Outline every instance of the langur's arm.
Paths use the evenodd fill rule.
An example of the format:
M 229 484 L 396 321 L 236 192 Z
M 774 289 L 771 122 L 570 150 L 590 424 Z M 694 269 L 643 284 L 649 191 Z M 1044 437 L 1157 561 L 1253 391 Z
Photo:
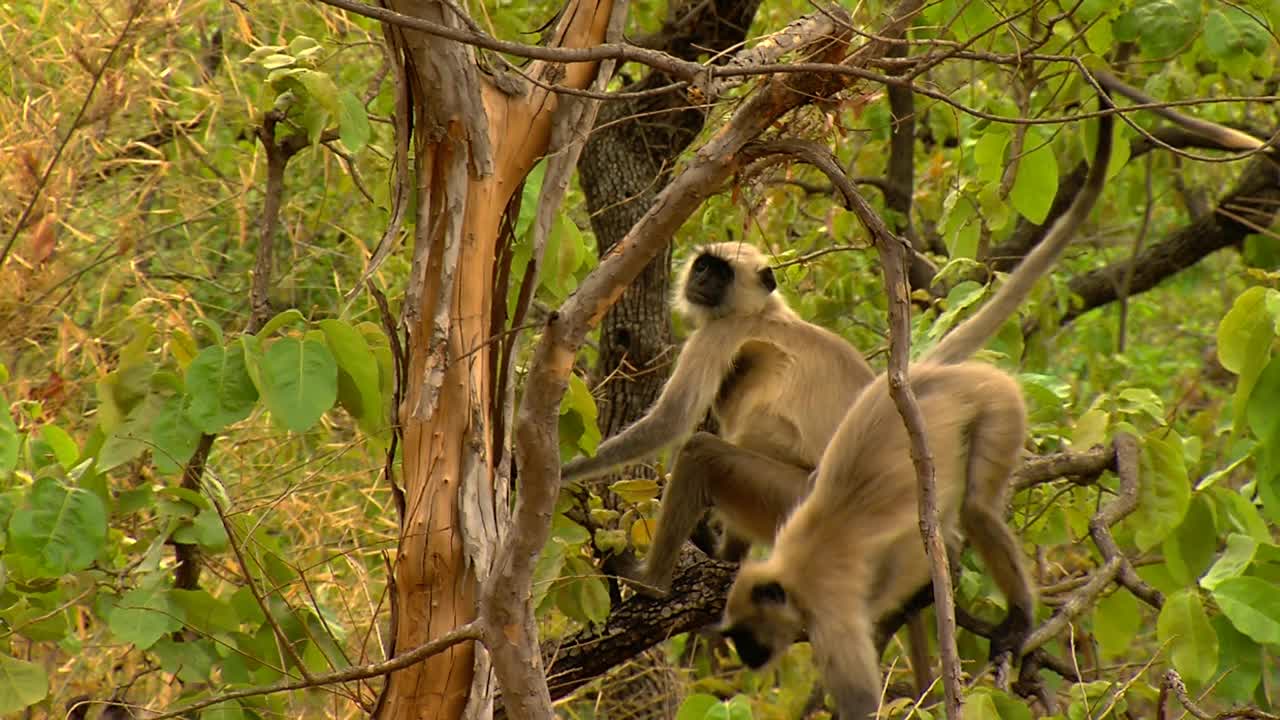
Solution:
M 873 638 L 873 630 L 866 607 L 855 605 L 845 608 L 844 615 L 830 611 L 824 619 L 815 619 L 809 633 L 822 673 L 823 683 L 835 699 L 840 720 L 871 720 L 875 717 L 881 694 L 881 678 Z
M 694 334 L 686 343 L 660 396 L 646 415 L 621 432 L 602 443 L 593 457 L 577 458 L 562 467 L 562 479 L 566 481 L 605 473 L 612 468 L 640 460 L 689 435 L 710 408 L 723 379 L 730 370 L 741 338 L 734 341 L 724 333 L 707 328 Z

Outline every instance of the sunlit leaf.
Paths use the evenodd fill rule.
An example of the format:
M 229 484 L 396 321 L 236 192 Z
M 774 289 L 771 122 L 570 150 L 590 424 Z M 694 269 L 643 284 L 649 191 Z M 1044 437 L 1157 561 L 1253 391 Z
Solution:
M 1192 589 L 1179 592 L 1167 597 L 1157 620 L 1157 636 L 1160 641 L 1168 645 L 1174 666 L 1184 678 L 1196 684 L 1203 684 L 1211 678 L 1218 665 L 1218 638 L 1210 624 L 1208 616 L 1196 591 Z
M 105 545 L 107 532 L 106 511 L 101 500 L 96 494 L 80 488 L 66 487 L 51 477 L 43 477 L 34 482 L 25 508 L 15 513 L 9 521 L 8 550 L 37 560 L 37 566 L 46 576 L 55 576 L 87 568 Z
M 1190 503 L 1190 489 L 1179 438 L 1173 433 L 1154 432 L 1143 439 L 1139 504 L 1132 518 L 1135 542 L 1144 551 L 1158 544 L 1181 523 Z
M 5 654 L 0 654 L 0 714 L 17 713 L 43 700 L 48 694 L 49 687 L 47 673 L 41 665 L 21 660 Z
M 1009 194 L 1009 200 L 1018 211 L 1031 222 L 1039 224 L 1044 222 L 1057 192 L 1059 171 L 1057 162 L 1051 143 L 1033 141 L 1033 134 L 1029 133 L 1027 139 L 1029 152 L 1025 152 L 1018 161 L 1018 168 L 1014 183 Z
M 273 415 L 288 429 L 295 432 L 304 432 L 315 424 L 324 412 L 332 407 L 337 397 L 337 365 L 333 355 L 323 344 L 312 340 L 305 341 L 294 338 L 283 338 L 271 344 L 264 355 L 261 368 L 264 402 Z
M 1236 628 L 1256 642 L 1267 644 L 1280 643 L 1280 596 L 1274 584 L 1257 577 L 1236 577 L 1223 580 L 1212 589 L 1214 600 Z
M 227 426 L 244 419 L 249 415 L 258 399 L 258 391 L 249 376 L 244 354 L 239 347 L 211 346 L 203 350 L 188 366 L 186 376 L 186 392 L 190 399 L 187 415 L 198 428 L 207 433 L 218 433 Z

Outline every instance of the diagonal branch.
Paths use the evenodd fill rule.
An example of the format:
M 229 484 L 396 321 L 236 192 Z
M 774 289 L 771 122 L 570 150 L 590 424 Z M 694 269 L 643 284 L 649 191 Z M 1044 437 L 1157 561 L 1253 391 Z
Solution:
M 929 558 L 937 620 L 939 648 L 943 666 L 943 681 L 948 719 L 959 720 L 961 711 L 960 663 L 955 641 L 956 625 L 953 595 L 946 547 L 940 532 L 933 457 L 925 439 L 924 420 L 909 380 L 910 328 L 910 289 L 907 278 L 908 254 L 904 240 L 893 234 L 883 220 L 857 191 L 853 183 L 840 167 L 828 148 L 810 141 L 791 140 L 753 146 L 752 152 L 762 154 L 788 154 L 811 164 L 826 174 L 873 239 L 880 254 L 889 297 L 890 357 L 888 372 L 889 391 L 902 418 L 911 442 L 911 455 L 918 480 L 920 529 Z

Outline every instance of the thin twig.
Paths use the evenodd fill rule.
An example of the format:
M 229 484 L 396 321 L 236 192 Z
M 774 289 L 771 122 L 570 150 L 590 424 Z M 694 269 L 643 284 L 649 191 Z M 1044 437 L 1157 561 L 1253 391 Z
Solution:
M 1137 508 L 1139 487 L 1138 447 L 1135 439 L 1127 433 L 1118 433 L 1114 440 L 1116 451 L 1116 464 L 1120 482 L 1116 498 L 1098 511 L 1090 521 L 1090 534 L 1103 557 L 1109 562 L 1115 560 L 1120 563 L 1117 579 L 1120 584 L 1149 605 L 1159 610 L 1163 605 L 1164 599 L 1162 593 L 1143 581 L 1137 574 L 1131 562 L 1123 554 L 1111 534 L 1110 528 Z
M 179 709 L 149 716 L 150 720 L 163 720 L 188 715 L 194 711 L 237 699 L 360 680 L 385 675 L 418 663 L 427 658 L 438 654 L 462 642 L 484 639 L 479 623 L 473 621 L 457 628 L 437 638 L 389 660 L 313 675 L 310 680 L 296 681 L 282 681 L 274 684 L 241 689 L 194 703 Z
M 1130 254 L 1129 264 L 1125 271 L 1118 293 L 1119 311 L 1117 334 L 1117 353 L 1124 353 L 1126 344 L 1129 294 L 1136 268 L 1136 263 L 1149 229 L 1153 211 L 1153 177 L 1152 156 L 1148 153 L 1145 164 L 1145 205 L 1142 219 L 1139 229 L 1134 238 Z
M 955 642 L 955 613 L 947 553 L 940 531 L 933 458 L 924 434 L 924 420 L 909 380 L 910 328 L 910 290 L 907 278 L 907 242 L 891 232 L 883 220 L 859 193 L 828 148 L 810 141 L 790 140 L 756 145 L 749 150 L 751 155 L 789 154 L 814 166 L 827 175 L 874 241 L 881 258 L 889 298 L 890 360 L 888 371 L 889 391 L 902 418 L 911 441 L 911 455 L 916 472 L 919 490 L 920 530 L 930 562 L 943 672 L 942 676 L 948 719 L 959 720 L 962 702 L 959 657 Z

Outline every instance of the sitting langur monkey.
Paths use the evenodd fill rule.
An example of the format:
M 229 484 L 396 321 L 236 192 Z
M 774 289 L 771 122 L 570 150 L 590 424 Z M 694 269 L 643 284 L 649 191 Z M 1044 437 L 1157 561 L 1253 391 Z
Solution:
M 688 436 L 710 409 L 719 425 L 721 437 L 700 431 L 687 441 L 678 453 L 662 499 L 654 537 L 643 568 L 623 568 L 622 572 L 646 594 L 660 596 L 668 592 L 681 545 L 690 537 L 704 512 L 714 505 L 726 522 L 728 535 L 768 544 L 786 515 L 810 489 L 810 474 L 856 395 L 876 376 L 859 353 L 844 339 L 797 316 L 775 289 L 777 284 L 766 257 L 752 245 L 730 241 L 704 247 L 683 267 L 675 291 L 675 306 L 696 328 L 684 345 L 660 397 L 645 416 L 599 446 L 594 457 L 574 459 L 561 469 L 566 481 L 603 473 L 614 467 L 639 460 Z
M 729 593 L 722 630 L 732 639 L 743 662 L 759 669 L 807 632 L 827 689 L 834 694 L 842 720 L 863 720 L 877 709 L 881 678 L 873 635 L 875 621 L 898 608 L 931 577 L 918 523 L 917 486 L 907 433 L 882 375 L 866 388 L 845 417 L 819 463 L 814 488 L 779 529 L 770 558 L 743 565 Z M 940 529 L 953 548 L 959 530 L 970 540 L 1006 598 L 1010 610 L 991 640 L 992 657 L 1018 652 L 1033 621 L 1034 594 L 1016 539 L 1003 520 L 1005 492 L 1025 436 L 1025 408 L 1018 382 L 994 366 L 965 361 L 992 336 L 1051 265 L 1089 213 L 1104 185 L 1113 128 L 1109 115 L 1101 118 L 1095 155 L 1086 183 L 1069 208 L 985 307 L 950 334 L 909 371 L 935 462 Z

